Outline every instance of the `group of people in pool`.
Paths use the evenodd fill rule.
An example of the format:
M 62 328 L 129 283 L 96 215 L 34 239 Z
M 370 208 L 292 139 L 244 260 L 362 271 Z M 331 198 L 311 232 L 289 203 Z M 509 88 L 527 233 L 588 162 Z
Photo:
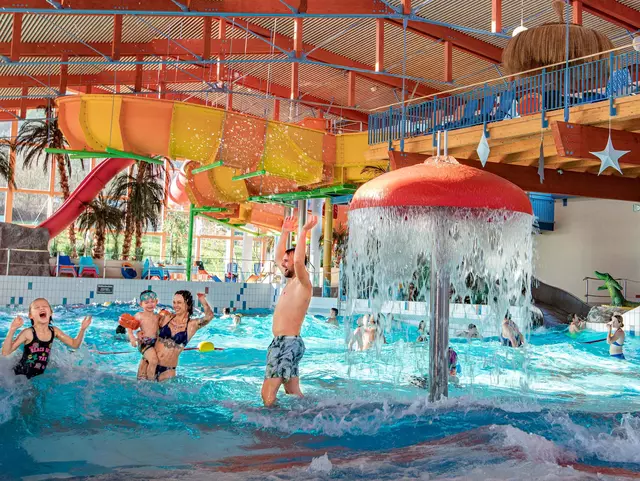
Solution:
M 276 249 L 276 260 L 287 282 L 274 311 L 272 330 L 274 337 L 268 349 L 265 376 L 262 388 L 262 398 L 266 407 L 275 403 L 278 390 L 283 384 L 287 394 L 302 396 L 299 383 L 299 364 L 305 351 L 305 345 L 300 335 L 301 327 L 311 299 L 312 286 L 306 266 L 306 241 L 309 233 L 318 221 L 317 216 L 311 216 L 300 231 L 297 248 L 286 249 L 288 234 L 298 229 L 295 217 L 288 217 L 284 220 L 282 234 Z M 116 331 L 117 335 L 127 334 L 128 339 L 140 352 L 142 357 L 138 369 L 138 378 L 162 381 L 175 377 L 180 355 L 198 330 L 209 324 L 215 316 L 203 292 L 196 294 L 205 314 L 201 317 L 193 320 L 194 299 L 189 291 L 183 290 L 176 292 L 173 298 L 173 313 L 166 311 L 156 312 L 158 297 L 154 291 L 146 290 L 140 294 L 139 301 L 141 311 L 134 316 L 129 316 Z M 82 322 L 78 336 L 72 338 L 53 325 L 52 308 L 46 299 L 40 298 L 33 301 L 29 307 L 30 327 L 21 331 L 16 338 L 16 333 L 25 323 L 20 316 L 13 320 L 2 346 L 2 356 L 9 356 L 23 345 L 23 355 L 14 369 L 15 375 L 23 375 L 30 379 L 45 372 L 49 360 L 52 344 L 55 338 L 75 349 L 81 346 L 86 331 L 92 322 L 89 315 Z M 241 322 L 241 317 L 235 314 L 232 326 L 237 327 Z M 231 317 L 230 311 L 225 310 L 223 317 Z
M 305 352 L 305 345 L 299 334 L 312 297 L 312 286 L 307 268 L 306 241 L 309 233 L 317 223 L 317 216 L 311 216 L 300 231 L 297 247 L 287 249 L 288 234 L 298 229 L 295 217 L 285 217 L 282 234 L 276 248 L 276 262 L 287 281 L 274 311 L 272 327 L 273 339 L 268 348 L 265 373 L 261 394 L 264 405 L 268 407 L 275 403 L 279 389 L 284 385 L 285 393 L 302 397 L 299 380 L 299 364 Z M 163 311 L 156 313 L 158 298 L 154 291 L 148 290 L 140 294 L 139 302 L 142 310 L 134 316 L 136 330 L 124 328 L 130 342 L 139 349 L 142 357 L 138 370 L 138 378 L 162 381 L 175 377 L 180 355 L 198 330 L 209 324 L 215 316 L 203 292 L 196 294 L 205 314 L 201 317 L 193 320 L 194 298 L 188 290 L 177 291 L 173 298 L 173 313 Z M 47 367 L 53 342 L 56 338 L 74 350 L 79 347 L 92 320 L 90 316 L 85 317 L 74 339 L 52 324 L 52 308 L 46 299 L 38 298 L 29 305 L 29 318 L 31 325 L 16 336 L 16 332 L 25 324 L 20 316 L 13 320 L 2 346 L 2 356 L 9 356 L 23 345 L 23 354 L 14 369 L 15 375 L 23 375 L 29 379 L 44 373 Z M 377 343 L 386 343 L 377 315 L 364 316 L 349 343 L 362 351 Z M 624 325 L 622 317 L 616 314 L 608 325 L 609 330 L 607 338 L 611 356 L 623 359 Z M 518 347 L 524 346 L 524 337 L 508 313 L 502 324 L 500 339 L 505 346 Z M 455 351 L 449 347 L 449 365 L 451 377 L 460 372 Z M 472 324 L 458 335 L 470 338 L 482 338 L 476 326 Z M 418 341 L 423 342 L 428 338 L 424 321 L 420 323 Z M 332 314 L 327 322 L 334 325 L 338 323 L 336 310 L 332 310 Z M 241 319 L 237 314 L 233 319 L 233 326 L 240 325 Z M 581 329 L 580 319 L 576 319 L 574 329 Z M 230 311 L 225 311 L 223 317 L 231 317 Z
M 625 339 L 624 324 L 623 317 L 619 314 L 612 314 L 611 321 L 606 324 L 608 330 L 608 334 L 606 338 L 594 342 L 604 341 L 606 340 L 609 345 L 609 352 L 611 357 L 624 360 L 625 358 L 623 351 L 623 347 Z M 571 336 L 575 336 L 586 329 L 586 321 L 582 319 L 576 314 L 569 314 L 568 319 L 569 323 L 568 332 Z

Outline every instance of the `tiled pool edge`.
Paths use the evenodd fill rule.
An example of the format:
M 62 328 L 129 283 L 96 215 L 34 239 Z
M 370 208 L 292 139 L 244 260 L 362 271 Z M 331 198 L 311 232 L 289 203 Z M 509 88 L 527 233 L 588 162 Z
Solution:
M 128 302 L 138 297 L 141 291 L 152 289 L 157 293 L 161 304 L 171 305 L 173 294 L 179 290 L 189 290 L 194 296 L 199 292 L 205 292 L 215 313 L 226 307 L 235 308 L 239 310 L 262 309 L 271 309 L 274 287 L 270 284 L 226 283 L 146 280 L 37 277 L 33 276 L 0 276 L 0 306 L 9 307 L 27 307 L 30 302 L 39 297 L 44 297 L 53 305 L 92 304 L 119 301 Z

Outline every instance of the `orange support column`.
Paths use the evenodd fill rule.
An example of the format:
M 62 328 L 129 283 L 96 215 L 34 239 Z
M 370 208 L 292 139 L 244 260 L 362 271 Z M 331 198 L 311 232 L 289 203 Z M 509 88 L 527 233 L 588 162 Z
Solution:
M 273 116 L 272 117 L 274 121 L 279 121 L 280 119 L 280 101 L 279 99 L 275 99 L 274 102 L 273 112 Z
M 356 104 L 356 74 L 352 71 L 348 71 L 348 99 L 347 103 L 349 107 L 354 107 Z
M 143 66 L 141 63 L 137 63 L 135 67 L 134 92 L 141 92 L 142 88 L 142 82 Z M 142 55 L 136 55 L 136 62 L 142 62 L 144 58 Z
M 453 78 L 452 69 L 452 43 L 449 41 L 444 41 L 444 80 L 447 82 L 452 82 L 452 76 Z
M 21 44 L 22 13 L 13 13 L 13 21 L 11 42 L 10 59 L 12 61 L 18 61 L 20 56 Z
M 20 108 L 19 116 L 22 120 L 26 118 L 27 110 L 27 101 L 26 97 L 28 96 L 28 87 L 24 86 L 23 86 L 21 91 L 21 95 Z
M 225 84 L 231 92 L 232 86 L 230 72 L 226 64 L 217 63 L 217 80 Z M 227 22 L 225 18 L 220 18 L 218 28 L 218 39 L 222 40 L 226 39 Z M 233 97 L 230 91 L 226 96 L 226 110 L 232 110 L 233 106 Z M 223 53 L 218 53 L 218 61 L 224 61 L 227 56 Z
M 65 63 L 68 62 L 68 54 L 63 54 L 61 57 L 60 74 L 60 78 L 59 89 L 60 95 L 65 95 L 67 90 L 68 76 L 68 65 Z
M 376 56 L 375 71 L 380 72 L 384 70 L 384 19 L 378 18 L 376 21 Z
M 491 29 L 492 33 L 497 33 L 502 31 L 502 0 L 492 0 L 492 16 Z
M 303 30 L 302 18 L 294 18 L 294 50 L 296 58 L 300 58 L 302 50 L 302 40 Z M 291 80 L 291 91 L 290 96 L 291 100 L 295 100 L 299 98 L 299 64 L 296 62 L 292 63 Z
M 572 20 L 573 24 L 578 25 L 583 25 L 583 20 L 582 16 L 583 8 L 582 0 L 573 0 L 572 5 Z
M 209 60 L 211 55 L 211 47 L 212 25 L 212 17 L 204 17 L 203 30 L 203 45 L 202 56 L 204 60 Z M 209 64 L 206 64 L 204 68 L 208 68 Z
M 410 15 L 411 13 L 411 0 L 402 0 L 402 4 L 403 14 L 406 15 Z
M 114 61 L 120 60 L 121 39 L 122 33 L 122 16 L 123 15 L 119 14 L 114 15 L 113 30 L 112 48 L 112 52 L 111 56 Z

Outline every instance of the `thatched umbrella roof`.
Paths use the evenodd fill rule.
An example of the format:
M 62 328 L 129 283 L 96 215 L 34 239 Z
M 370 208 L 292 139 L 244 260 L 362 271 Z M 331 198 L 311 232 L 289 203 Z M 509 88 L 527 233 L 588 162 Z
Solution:
M 502 60 L 507 74 L 513 74 L 566 61 L 566 25 L 563 14 L 564 2 L 560 0 L 553 0 L 553 7 L 559 18 L 559 22 L 546 24 L 523 31 L 511 39 L 503 51 Z M 606 36 L 595 30 L 574 24 L 569 24 L 569 58 L 574 59 L 613 49 L 614 45 Z

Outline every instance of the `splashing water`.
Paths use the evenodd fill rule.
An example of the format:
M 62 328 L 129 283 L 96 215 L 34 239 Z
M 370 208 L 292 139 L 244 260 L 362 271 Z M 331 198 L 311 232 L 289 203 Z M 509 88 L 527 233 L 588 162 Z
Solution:
M 347 311 L 353 325 L 353 317 L 364 309 L 375 315 L 386 314 L 378 319 L 386 333 L 391 330 L 392 318 L 389 314 L 397 314 L 402 305 L 396 302 L 401 291 L 408 292 L 411 300 L 424 302 L 428 307 L 430 295 L 430 280 L 433 269 L 450 283 L 453 302 L 487 303 L 490 320 L 497 331 L 506 312 L 515 311 L 514 320 L 524 332 L 530 324 L 532 261 L 532 215 L 502 210 L 438 207 L 365 207 L 350 212 L 349 223 L 350 234 L 344 268 L 347 279 Z

